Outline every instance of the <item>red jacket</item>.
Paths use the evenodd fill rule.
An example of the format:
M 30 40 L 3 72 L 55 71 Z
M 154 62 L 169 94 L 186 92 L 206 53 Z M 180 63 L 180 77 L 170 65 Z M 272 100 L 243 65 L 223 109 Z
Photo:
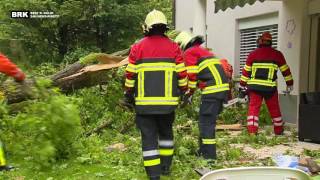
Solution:
M 145 37 L 137 43 L 132 46 L 130 51 L 129 58 L 129 65 L 131 64 L 136 65 L 139 61 L 143 59 L 145 60 L 149 58 L 151 59 L 158 58 L 170 58 L 175 59 L 177 65 L 182 64 L 184 68 L 183 61 L 182 52 L 178 45 L 167 37 L 158 35 L 154 35 L 154 36 Z M 186 70 L 184 70 L 178 73 L 178 80 L 182 80 L 187 78 L 187 74 Z M 126 79 L 130 81 L 134 79 L 135 77 L 135 73 L 127 71 L 126 72 Z M 183 86 L 179 87 L 184 91 L 188 90 L 187 89 L 187 85 Z M 132 91 L 133 88 L 126 85 L 127 90 Z
M 10 61 L 7 57 L 0 53 L 0 72 L 12 77 L 19 81 L 23 81 L 25 78 L 25 74 L 14 64 Z
M 193 66 L 197 66 L 198 60 L 204 58 L 209 57 L 213 57 L 214 55 L 213 53 L 202 47 L 201 46 L 200 44 L 196 44 L 198 45 L 194 45 L 194 46 L 187 49 L 184 54 L 185 63 L 187 67 Z M 188 76 L 189 82 L 195 82 L 198 80 L 197 77 L 197 73 L 188 73 Z M 200 81 L 197 86 L 201 89 L 202 89 L 206 86 L 205 82 Z M 193 91 L 196 89 L 189 86 L 189 88 Z
M 285 58 L 281 52 L 271 47 L 260 47 L 262 48 L 257 48 L 257 49 L 250 53 L 247 59 L 246 64 L 242 71 L 242 74 L 240 83 L 243 87 L 247 85 L 247 81 L 251 78 L 251 68 L 253 63 L 256 62 L 267 62 L 269 61 L 275 63 L 279 68 L 283 76 L 285 77 L 286 83 L 289 86 L 293 85 L 293 80 L 291 72 L 289 67 L 286 62 Z

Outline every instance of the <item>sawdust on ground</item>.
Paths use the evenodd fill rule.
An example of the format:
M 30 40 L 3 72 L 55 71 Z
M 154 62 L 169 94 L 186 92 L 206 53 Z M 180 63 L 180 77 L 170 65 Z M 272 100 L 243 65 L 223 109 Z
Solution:
M 273 146 L 266 146 L 259 148 L 255 148 L 253 147 L 249 144 L 232 144 L 231 146 L 236 148 L 240 148 L 246 153 L 254 155 L 256 159 L 264 159 L 269 157 L 273 157 L 274 155 L 281 154 L 285 154 L 289 153 L 297 156 L 302 155 L 304 150 L 312 150 L 312 151 L 316 150 L 320 150 L 320 144 L 311 143 L 305 142 L 288 142 L 286 143 Z M 231 136 L 237 136 L 242 132 L 236 131 L 234 132 L 229 132 Z M 292 132 L 288 131 L 285 131 L 285 136 L 290 136 Z

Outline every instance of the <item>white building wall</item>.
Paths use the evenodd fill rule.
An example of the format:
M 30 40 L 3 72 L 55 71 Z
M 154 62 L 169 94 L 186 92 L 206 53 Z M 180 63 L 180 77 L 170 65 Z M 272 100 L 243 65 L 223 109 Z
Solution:
M 176 5 L 175 20 L 176 24 L 175 25 L 177 30 L 184 31 L 188 31 L 195 34 L 205 36 L 206 34 L 206 6 L 207 8 L 206 1 L 208 0 L 177 0 L 175 1 Z
M 207 38 L 207 47 L 212 49 L 215 54 L 219 57 L 227 58 L 234 66 L 235 70 L 239 70 L 239 48 L 240 44 L 239 27 L 239 23 L 245 22 L 244 26 L 251 26 L 246 20 L 252 20 L 266 17 L 266 21 L 251 21 L 257 25 L 261 22 L 269 22 L 267 17 L 273 14 L 278 14 L 278 23 L 279 27 L 278 42 L 278 48 L 284 55 L 293 74 L 294 82 L 294 92 L 289 96 L 280 95 L 280 102 L 283 115 L 285 120 L 297 124 L 298 116 L 299 93 L 305 92 L 308 86 L 306 79 L 308 75 L 308 66 L 305 62 L 309 60 L 310 18 L 309 13 L 320 12 L 319 7 L 320 0 L 273 0 L 262 2 L 257 2 L 253 5 L 247 5 L 242 8 L 238 7 L 224 11 L 214 12 L 215 7 L 214 0 L 206 0 L 206 15 L 202 18 L 206 20 L 207 30 L 206 29 Z M 176 0 L 176 28 L 179 30 L 189 30 L 198 26 L 203 27 L 203 23 L 198 24 L 193 21 L 200 18 L 194 14 L 199 13 L 200 5 L 196 6 L 195 3 L 203 3 L 203 0 Z M 286 86 L 282 76 L 279 73 L 279 92 L 282 93 Z M 309 2 L 317 5 L 308 6 Z
M 214 7 L 215 9 L 214 1 L 210 0 L 207 0 L 207 23 L 208 27 L 207 32 L 207 46 L 212 49 L 217 56 L 227 58 L 234 66 L 235 70 L 239 70 L 239 51 L 240 41 L 239 30 L 239 26 L 238 21 L 246 18 L 250 18 L 267 14 L 273 13 L 277 13 L 281 8 L 282 2 L 277 1 L 267 2 L 262 3 L 257 1 L 254 5 L 245 5 L 243 8 L 237 7 L 234 9 L 230 9 L 230 8 L 225 11 L 219 11 L 218 13 L 214 13 Z
M 193 8 L 194 0 L 176 0 L 175 3 L 176 3 L 175 6 L 175 28 L 178 30 L 182 31 L 182 30 L 191 32 L 192 27 L 193 28 L 194 10 Z
M 281 50 L 287 60 L 287 62 L 293 73 L 293 77 L 295 81 L 293 95 L 298 95 L 300 87 L 299 88 L 300 76 L 299 78 L 300 70 L 300 62 L 301 58 L 305 59 L 305 61 L 308 61 L 306 57 L 302 58 L 302 52 L 307 48 L 303 47 L 302 38 L 308 38 L 304 36 L 304 24 L 305 16 L 307 19 L 307 10 L 308 5 L 305 0 L 290 0 L 290 2 L 284 1 L 283 6 L 280 12 L 279 35 L 279 50 Z M 281 81 L 284 82 L 279 84 L 279 88 L 284 89 L 285 85 L 284 80 Z

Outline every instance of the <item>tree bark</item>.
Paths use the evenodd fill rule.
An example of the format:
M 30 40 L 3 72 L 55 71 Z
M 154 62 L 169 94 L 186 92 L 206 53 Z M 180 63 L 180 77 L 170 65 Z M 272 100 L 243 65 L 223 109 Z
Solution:
M 35 98 L 34 89 L 35 82 L 34 81 L 29 79 L 24 81 L 23 83 L 18 83 L 10 79 L 9 79 L 3 83 L 2 84 L 0 87 L 0 92 L 2 92 L 3 93 L 6 100 L 7 100 L 8 104 L 18 103 L 29 99 L 33 99 Z
M 121 57 L 108 55 L 99 54 L 97 57 L 100 61 L 109 64 L 96 64 L 87 66 L 83 65 L 79 62 L 77 62 L 60 71 L 49 78 L 52 80 L 52 84 L 60 88 L 62 92 L 67 93 L 71 92 L 78 89 L 100 85 L 107 84 L 110 77 L 116 76 L 116 71 L 110 76 L 106 76 L 106 73 L 112 69 L 124 66 L 126 64 L 128 64 L 128 58 Z M 4 96 L 9 104 L 18 103 L 30 99 L 36 99 L 37 97 L 35 89 L 36 85 L 34 80 L 27 79 L 24 83 L 17 83 L 10 79 L 7 79 L 0 87 L 0 92 L 3 92 Z M 121 61 L 119 60 L 124 59 Z

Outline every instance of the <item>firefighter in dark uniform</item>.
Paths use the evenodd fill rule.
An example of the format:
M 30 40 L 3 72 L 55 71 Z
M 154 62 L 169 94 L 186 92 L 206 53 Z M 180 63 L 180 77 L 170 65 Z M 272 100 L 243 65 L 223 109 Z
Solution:
M 18 82 L 20 82 L 24 81 L 25 77 L 25 74 L 14 64 L 10 61 L 7 57 L 0 53 L 0 72 L 12 77 Z M 3 149 L 3 145 L 0 140 L 0 171 L 7 170 L 9 170 L 13 168 L 12 166 L 8 166 L 6 162 L 5 153 Z M 0 100 L 4 99 L 3 98 L 3 94 L 0 90 Z
M 223 104 L 227 96 L 229 89 L 228 79 L 221 64 L 221 59 L 216 58 L 211 52 L 200 46 L 204 41 L 201 36 L 192 37 L 192 35 L 186 32 L 181 32 L 176 38 L 175 40 L 184 51 L 184 58 L 188 76 L 188 83 L 189 91 L 187 96 L 192 96 L 198 85 L 202 92 L 200 108 L 199 122 L 200 138 L 199 137 L 200 145 L 199 154 L 208 159 L 216 159 L 216 150 L 215 127 L 217 117 L 222 110 Z
M 289 67 L 282 53 L 276 49 L 272 48 L 272 37 L 269 32 L 265 32 L 257 39 L 258 48 L 249 54 L 246 63 L 245 67 L 243 69 L 240 84 L 240 91 L 245 91 L 245 89 L 248 89 L 249 95 L 249 107 L 247 121 L 247 129 L 250 134 L 255 134 L 258 132 L 259 122 L 259 113 L 261 105 L 264 99 L 271 115 L 274 128 L 274 132 L 276 135 L 280 135 L 284 132 L 283 125 L 283 121 L 280 110 L 278 97 L 277 82 L 277 71 L 280 70 L 285 79 L 287 86 L 287 91 L 293 91 L 293 78 Z
M 135 105 L 136 119 L 137 126 L 141 130 L 142 142 L 142 151 L 145 169 L 150 179 L 160 179 L 161 174 L 165 175 L 169 174 L 174 151 L 173 132 L 172 125 L 175 118 L 175 110 L 179 102 L 180 94 L 187 91 L 187 74 L 185 66 L 183 62 L 182 52 L 179 45 L 169 39 L 164 33 L 168 30 L 166 17 L 161 11 L 154 10 L 147 15 L 145 20 L 144 31 L 145 37 L 137 43 L 132 46 L 129 55 L 129 63 L 126 69 L 125 93 L 126 101 Z

